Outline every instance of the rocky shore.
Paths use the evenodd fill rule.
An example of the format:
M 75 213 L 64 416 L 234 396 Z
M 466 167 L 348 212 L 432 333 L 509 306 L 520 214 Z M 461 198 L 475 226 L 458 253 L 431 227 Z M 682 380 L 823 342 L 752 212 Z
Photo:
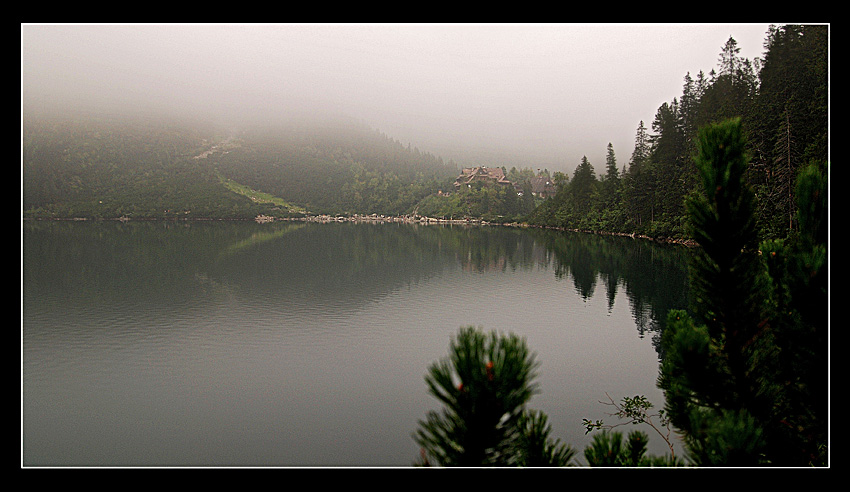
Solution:
M 482 225 L 488 225 L 493 224 L 504 225 L 501 223 L 496 223 L 479 219 L 470 218 L 458 219 L 449 219 L 428 217 L 416 215 L 389 216 L 373 214 L 369 215 L 361 215 L 355 214 L 350 216 L 336 215 L 320 215 L 291 218 L 276 218 L 265 216 L 258 216 L 255 220 L 262 223 L 276 220 L 287 221 L 297 221 L 327 223 L 334 222 L 380 223 L 434 224 Z
M 436 224 L 467 225 L 493 225 L 509 227 L 535 228 L 603 235 L 622 236 L 669 244 L 676 244 L 691 247 L 697 244 L 692 240 L 688 239 L 661 237 L 654 237 L 632 233 L 617 233 L 613 232 L 572 229 L 560 227 L 531 225 L 523 222 L 509 222 L 489 221 L 474 218 L 454 219 L 435 218 L 416 215 L 390 216 L 373 214 L 369 215 L 361 215 L 355 214 L 350 216 L 336 215 L 320 215 L 291 218 L 278 218 L 263 216 L 258 216 L 255 220 L 260 223 L 271 222 L 276 220 L 287 221 L 295 221 L 325 223 L 339 222 L 376 223 Z

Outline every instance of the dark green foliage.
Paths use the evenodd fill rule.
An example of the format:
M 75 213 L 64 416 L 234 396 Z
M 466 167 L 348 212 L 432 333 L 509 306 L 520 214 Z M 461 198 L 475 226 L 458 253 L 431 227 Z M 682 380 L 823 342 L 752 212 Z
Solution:
M 592 200 L 597 192 L 597 188 L 598 180 L 596 176 L 594 168 L 586 157 L 582 157 L 581 161 L 575 170 L 572 178 L 570 182 L 571 202 L 573 210 L 580 215 L 586 214 L 590 209 L 592 204 Z
M 565 179 L 559 175 L 555 180 L 557 192 L 554 197 L 545 201 L 525 219 L 532 224 L 554 226 L 575 229 L 597 230 L 601 228 L 601 215 L 598 205 L 601 201 L 601 182 L 597 177 L 593 167 L 587 158 L 583 157 L 574 172 L 572 179 Z M 614 196 L 617 192 L 614 187 L 610 190 L 610 196 Z M 609 159 L 615 159 L 612 148 Z
M 606 430 L 598 434 L 594 435 L 592 443 L 585 448 L 584 455 L 588 465 L 592 467 L 661 467 L 684 466 L 684 463 L 669 456 L 665 457 L 647 455 L 648 435 L 640 431 L 630 431 L 624 443 L 622 433 Z
M 624 170 L 622 179 L 623 185 L 623 205 L 627 220 L 624 224 L 624 230 L 641 231 L 645 223 L 650 223 L 652 216 L 652 211 L 655 174 L 649 160 L 651 151 L 649 135 L 642 120 L 636 130 L 635 145 L 628 168 Z
M 489 335 L 470 327 L 460 330 L 455 340 L 450 343 L 450 357 L 432 364 L 426 377 L 429 392 L 446 406 L 442 413 L 431 411 L 415 435 L 416 441 L 439 466 L 453 466 L 513 465 L 510 450 L 517 433 L 517 422 L 526 404 L 536 389 L 533 381 L 537 365 L 524 342 L 514 336 L 502 337 L 492 331 Z
M 614 152 L 613 145 L 609 142 L 606 157 L 606 172 L 601 181 L 600 186 L 600 204 L 602 212 L 600 219 L 601 230 L 619 230 L 622 225 L 622 186 L 620 172 L 617 167 L 616 156 Z
M 661 387 L 667 391 L 668 411 L 674 424 L 685 432 L 691 449 L 703 449 L 715 431 L 710 427 L 713 423 L 701 409 L 723 410 L 724 416 L 745 417 L 727 411 L 739 409 L 751 411 L 760 404 L 754 372 L 757 349 L 756 337 L 761 330 L 758 296 L 761 292 L 754 280 L 760 278 L 760 265 L 756 242 L 753 194 L 743 183 L 743 175 L 747 164 L 739 120 L 730 121 L 703 129 L 700 135 L 697 165 L 701 172 L 703 193 L 692 198 L 687 205 L 691 217 L 690 230 L 700 247 L 692 262 L 691 283 L 697 313 L 705 322 L 704 327 L 696 328 L 694 321 L 682 313 L 671 313 L 663 341 L 667 356 L 662 366 Z M 692 458 L 698 463 L 704 463 L 708 458 L 702 453 Z
M 666 352 L 659 379 L 659 387 L 665 390 L 666 402 L 665 409 L 672 422 L 682 433 L 689 459 L 694 464 L 700 466 L 750 466 L 761 464 L 766 447 L 759 424 L 742 406 L 733 375 L 728 365 L 723 351 L 709 335 L 706 325 L 699 325 L 683 311 L 671 311 L 663 336 L 663 342 Z
M 764 310 L 768 313 L 775 356 L 768 378 L 770 393 L 776 402 L 772 410 L 773 421 L 778 423 L 767 430 L 769 439 L 782 444 L 782 461 L 822 463 L 827 436 L 828 402 L 828 258 L 826 233 L 827 215 L 827 182 L 816 166 L 809 166 L 801 172 L 797 184 L 799 234 L 783 240 L 765 241 L 761 246 L 769 280 L 770 294 Z
M 594 435 L 593 442 L 584 451 L 585 458 L 590 466 L 599 467 L 611 467 L 622 466 L 624 463 L 626 454 L 622 441 L 622 434 L 618 432 L 606 432 Z
M 763 237 L 784 237 L 795 228 L 795 181 L 800 169 L 808 162 L 826 162 L 828 158 L 828 25 L 786 25 L 770 27 L 764 45 L 766 50 L 759 74 L 758 96 L 746 121 L 753 159 L 750 181 L 759 193 L 759 222 Z
M 702 305 L 700 309 L 709 323 L 710 335 L 719 339 L 725 337 L 730 343 L 741 345 L 754 335 L 749 327 L 757 323 L 758 313 L 754 312 L 759 291 L 753 280 L 758 277 L 760 267 L 754 216 L 755 209 L 753 192 L 742 182 L 747 164 L 740 122 L 735 120 L 708 127 L 700 135 L 700 154 L 696 160 L 702 179 L 703 194 L 692 197 L 686 205 L 690 217 L 689 234 L 701 246 L 694 259 L 696 274 L 691 279 L 696 297 Z M 737 359 L 736 354 L 730 354 L 731 359 Z
M 662 342 L 665 352 L 658 384 L 665 391 L 667 414 L 684 435 L 690 459 L 697 465 L 750 466 L 756 465 L 797 466 L 822 464 L 821 450 L 826 446 L 826 421 L 827 377 L 826 354 L 827 311 L 825 226 L 826 182 L 813 167 L 801 175 L 797 194 L 800 205 L 799 223 L 807 226 L 797 237 L 784 241 L 757 242 L 755 197 L 745 180 L 747 161 L 740 121 L 736 119 L 709 126 L 700 133 L 698 162 L 703 192 L 688 201 L 691 235 L 700 243 L 691 268 L 694 317 L 683 311 L 670 311 Z
M 531 193 L 530 185 L 527 185 L 523 196 L 518 196 L 513 187 L 507 186 L 484 186 L 479 182 L 477 185 L 448 193 L 429 195 L 417 204 L 414 210 L 419 215 L 428 217 L 450 219 L 481 218 L 485 220 L 505 222 L 517 221 L 534 209 L 534 198 Z
M 518 424 L 519 431 L 515 451 L 517 465 L 524 467 L 556 467 L 569 466 L 576 453 L 572 447 L 562 443 L 557 439 L 553 441 L 549 436 L 551 432 L 551 427 L 548 423 L 548 418 L 542 411 L 526 410 L 520 417 Z
M 471 326 L 460 329 L 455 339 L 450 342 L 450 356 L 431 365 L 425 379 L 430 393 L 444 405 L 442 412 L 430 411 L 413 436 L 422 449 L 424 464 L 442 466 L 564 466 L 574 453 L 569 448 L 548 439 L 549 428 L 546 417 L 539 413 L 526 413 L 526 405 L 538 388 L 534 381 L 538 364 L 523 339 L 512 334 L 502 335 L 495 332 L 486 333 Z

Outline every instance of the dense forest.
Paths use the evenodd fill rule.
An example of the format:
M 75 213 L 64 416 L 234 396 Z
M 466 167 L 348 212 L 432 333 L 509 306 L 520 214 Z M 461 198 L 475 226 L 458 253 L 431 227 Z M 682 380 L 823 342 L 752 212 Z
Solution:
M 639 122 L 630 158 L 623 165 L 609 143 L 605 165 L 599 171 L 584 157 L 571 176 L 556 171 L 550 178 L 558 191 L 550 198 L 533 197 L 528 183 L 538 175 L 529 169 L 502 169 L 515 187 L 477 186 L 455 191 L 453 184 L 461 166 L 357 123 L 343 122 L 283 123 L 235 129 L 184 121 L 75 115 L 34 115 L 24 111 L 22 125 L 22 208 L 26 218 L 253 218 L 257 216 L 289 217 L 307 214 L 419 214 L 431 217 L 472 217 L 505 222 L 521 221 L 540 226 L 674 238 L 686 238 L 684 202 L 698 186 L 693 159 L 697 131 L 706 124 L 737 116 L 741 117 L 750 156 L 747 179 L 757 194 L 759 231 L 763 237 L 782 237 L 795 228 L 794 187 L 797 171 L 811 162 L 825 170 L 828 157 L 828 25 L 788 26 L 771 26 L 765 40 L 763 57 L 751 60 L 740 57 L 736 41 L 732 37 L 720 50 L 717 70 L 685 75 L 682 94 L 659 107 L 650 125 Z
M 584 230 L 642 234 L 652 237 L 685 237 L 685 199 L 698 187 L 694 156 L 697 131 L 708 124 L 733 117 L 742 117 L 749 160 L 747 179 L 757 194 L 759 231 L 765 237 L 782 237 L 795 228 L 794 185 L 798 171 L 812 162 L 825 172 L 828 159 L 828 25 L 791 26 L 771 26 L 764 43 L 764 57 L 751 60 L 740 57 L 736 41 L 731 36 L 720 53 L 717 70 L 685 75 L 682 95 L 659 107 L 649 128 L 642 120 L 637 126 L 635 145 L 627 164 L 621 167 L 611 144 L 601 173 L 584 157 L 571 176 L 560 176 L 558 195 L 536 209 L 527 219 L 533 224 Z

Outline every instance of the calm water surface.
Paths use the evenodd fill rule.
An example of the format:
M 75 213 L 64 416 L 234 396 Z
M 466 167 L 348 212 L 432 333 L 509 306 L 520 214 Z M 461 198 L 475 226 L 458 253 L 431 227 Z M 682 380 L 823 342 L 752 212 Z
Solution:
M 668 309 L 687 306 L 686 250 L 632 239 L 496 227 L 419 226 L 398 224 L 203 222 L 26 222 L 23 227 L 22 400 L 22 454 L 24 466 L 411 466 L 420 454 L 411 436 L 428 410 L 440 406 L 428 393 L 423 379 L 429 365 L 448 354 L 449 341 L 461 326 L 473 325 L 523 335 L 540 362 L 540 391 L 528 406 L 548 413 L 554 436 L 581 451 L 591 438 L 581 426 L 582 417 L 616 422 L 601 401 L 644 393 L 660 408 L 664 400 L 657 387 L 659 322 Z M 650 434 L 651 452 L 661 455 L 667 450 L 660 439 Z

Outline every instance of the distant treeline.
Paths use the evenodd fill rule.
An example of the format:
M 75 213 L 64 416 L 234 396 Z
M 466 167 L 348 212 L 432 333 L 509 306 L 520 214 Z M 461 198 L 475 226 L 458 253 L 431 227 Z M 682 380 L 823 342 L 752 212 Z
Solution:
M 763 57 L 751 60 L 740 57 L 737 43 L 731 36 L 720 52 L 718 70 L 685 75 L 682 95 L 659 107 L 649 129 L 642 120 L 637 127 L 635 146 L 628 163 L 621 168 L 610 143 L 603 170 L 599 174 L 585 156 L 571 176 L 555 176 L 555 182 L 560 184 L 557 195 L 536 209 L 527 219 L 529 223 L 573 229 L 644 234 L 653 237 L 683 237 L 686 217 L 684 201 L 697 187 L 697 174 L 693 162 L 697 130 L 705 125 L 732 117 L 741 117 L 750 159 L 747 179 L 758 195 L 758 229 L 763 237 L 783 237 L 796 228 L 794 186 L 798 171 L 812 162 L 825 171 L 828 158 L 828 25 L 770 26 L 765 39 Z

